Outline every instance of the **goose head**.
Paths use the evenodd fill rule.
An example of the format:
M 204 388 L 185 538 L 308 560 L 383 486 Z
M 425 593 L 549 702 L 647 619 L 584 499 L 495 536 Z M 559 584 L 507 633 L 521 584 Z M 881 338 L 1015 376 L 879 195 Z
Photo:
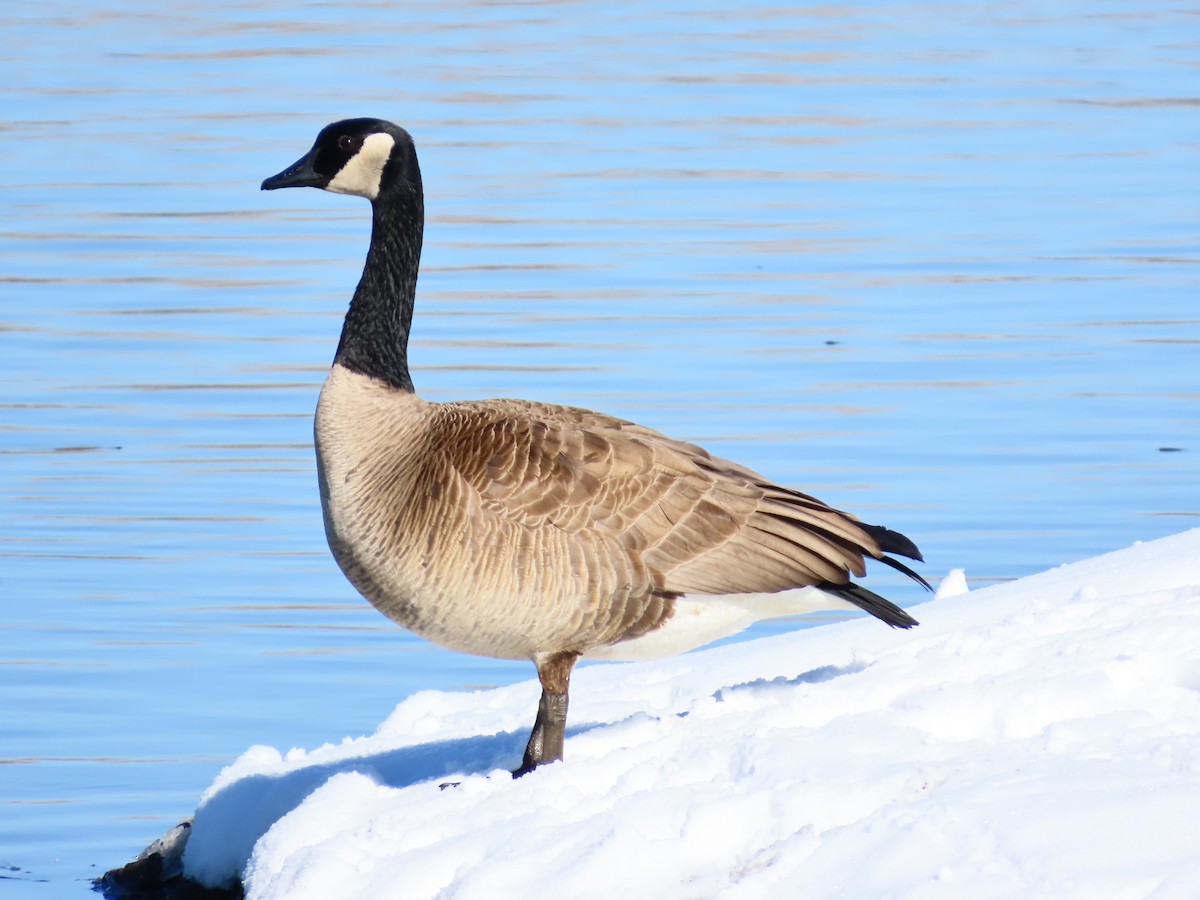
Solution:
M 373 202 L 392 193 L 421 193 L 421 183 L 415 148 L 412 138 L 405 130 L 390 122 L 372 118 L 355 118 L 332 123 L 321 130 L 311 150 L 294 164 L 262 182 L 261 189 L 268 190 L 291 187 L 314 187 L 333 192 L 365 197 Z

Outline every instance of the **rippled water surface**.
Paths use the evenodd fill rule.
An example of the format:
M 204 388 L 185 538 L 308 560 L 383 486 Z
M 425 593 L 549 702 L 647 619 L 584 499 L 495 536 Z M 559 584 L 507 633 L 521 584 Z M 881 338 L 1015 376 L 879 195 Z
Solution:
M 685 437 L 917 539 L 931 580 L 962 566 L 975 587 L 1191 527 L 1200 513 L 1200 205 L 1194 185 L 1200 146 L 1199 18 L 1176 4 L 1153 2 L 832 5 L 529 3 L 376 4 L 53 2 L 6 7 L 0 65 L 0 205 L 0 610 L 0 897 L 82 896 L 88 877 L 124 860 L 188 811 L 221 765 L 252 743 L 309 746 L 368 731 L 405 695 L 423 688 L 462 689 L 529 678 L 531 667 L 449 654 L 402 633 L 352 593 L 325 551 L 315 485 L 310 416 L 366 246 L 370 217 L 363 201 L 314 192 L 259 193 L 258 183 L 302 154 L 325 122 L 353 114 L 393 118 L 415 134 L 425 175 L 428 221 L 412 358 L 418 389 L 430 398 L 520 396 L 600 408 Z M 921 597 L 886 569 L 870 583 L 905 604 Z

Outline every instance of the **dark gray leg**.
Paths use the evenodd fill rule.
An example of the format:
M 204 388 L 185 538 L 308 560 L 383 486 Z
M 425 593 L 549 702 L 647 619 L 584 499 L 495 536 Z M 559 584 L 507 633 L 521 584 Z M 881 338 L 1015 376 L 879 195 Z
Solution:
M 563 652 L 549 656 L 538 662 L 538 673 L 542 691 L 537 714 L 521 766 L 512 772 L 514 777 L 519 777 L 533 771 L 538 765 L 563 759 L 564 744 L 570 674 L 580 654 L 573 652 Z

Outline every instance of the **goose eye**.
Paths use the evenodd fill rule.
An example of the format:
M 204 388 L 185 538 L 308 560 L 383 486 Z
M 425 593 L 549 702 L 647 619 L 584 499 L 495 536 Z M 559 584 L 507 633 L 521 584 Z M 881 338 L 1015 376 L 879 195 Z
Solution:
M 353 148 L 355 144 L 354 139 L 348 135 L 343 135 L 338 138 L 337 144 L 339 148 L 343 150 L 349 150 Z

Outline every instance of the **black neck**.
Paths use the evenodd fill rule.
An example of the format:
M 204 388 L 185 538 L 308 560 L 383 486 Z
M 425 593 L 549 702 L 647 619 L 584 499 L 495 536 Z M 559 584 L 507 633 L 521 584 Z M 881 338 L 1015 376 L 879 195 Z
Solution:
M 407 346 L 413 310 L 423 234 L 423 202 L 420 191 L 401 190 L 380 195 L 372 204 L 373 218 L 371 241 L 362 276 L 348 310 L 334 361 L 354 371 L 373 377 L 401 390 L 413 392 L 407 357 Z

